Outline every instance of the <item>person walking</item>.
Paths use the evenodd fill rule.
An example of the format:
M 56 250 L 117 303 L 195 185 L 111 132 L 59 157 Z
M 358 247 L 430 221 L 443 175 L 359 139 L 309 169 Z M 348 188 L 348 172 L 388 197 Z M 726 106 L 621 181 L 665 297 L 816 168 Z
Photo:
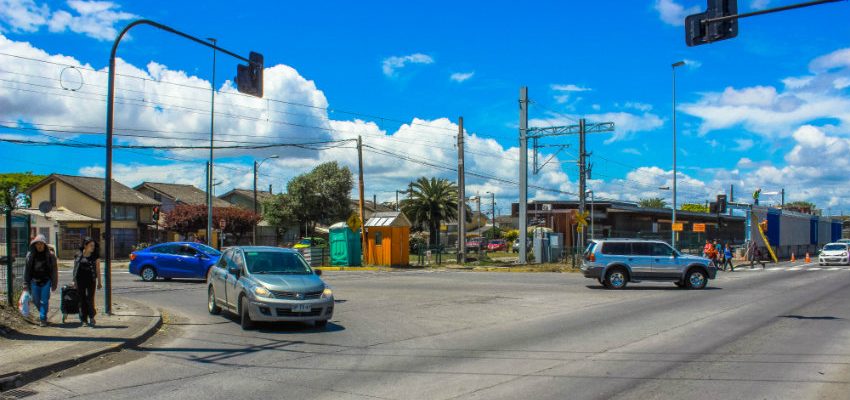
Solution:
M 713 248 L 709 239 L 706 239 L 706 242 L 704 246 L 703 257 L 708 258 L 710 258 L 711 251 Z
M 43 327 L 48 326 L 47 315 L 49 308 L 49 300 L 51 291 L 56 291 L 58 283 L 58 274 L 57 259 L 49 249 L 44 234 L 39 234 L 31 241 L 29 251 L 26 256 L 24 275 L 24 291 L 29 291 L 33 301 L 39 312 L 39 325 Z
M 730 269 L 730 272 L 734 272 L 734 266 L 732 262 L 733 255 L 730 244 L 726 243 L 724 250 L 724 254 L 723 269 L 725 272 L 727 265 Z
M 84 239 L 79 252 L 75 257 L 74 263 L 73 278 L 78 291 L 79 299 L 79 315 L 81 324 L 86 324 L 90 327 L 95 327 L 95 317 L 96 311 L 94 305 L 94 299 L 95 291 L 102 288 L 99 261 L 99 248 L 97 242 L 89 236 Z

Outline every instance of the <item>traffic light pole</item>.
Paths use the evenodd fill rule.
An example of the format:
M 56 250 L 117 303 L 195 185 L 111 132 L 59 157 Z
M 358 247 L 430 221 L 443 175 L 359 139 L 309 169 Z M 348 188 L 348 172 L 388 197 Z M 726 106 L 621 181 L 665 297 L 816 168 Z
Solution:
M 110 54 L 107 91 L 106 128 L 106 160 L 104 190 L 104 228 L 103 239 L 106 244 L 104 255 L 104 312 L 110 315 L 112 310 L 111 281 L 111 263 L 113 254 L 112 235 L 112 158 L 114 127 L 114 111 L 116 54 L 121 40 L 129 30 L 138 25 L 149 25 L 164 31 L 169 32 L 228 55 L 251 64 L 251 60 L 203 40 L 154 21 L 145 19 L 140 19 L 129 23 L 118 35 L 113 43 Z
M 778 7 L 746 13 L 705 19 L 700 22 L 703 24 L 708 24 L 732 20 L 740 19 L 748 17 L 772 13 L 794 9 L 829 3 L 835 3 L 847 0 L 817 0 L 807 2 Z

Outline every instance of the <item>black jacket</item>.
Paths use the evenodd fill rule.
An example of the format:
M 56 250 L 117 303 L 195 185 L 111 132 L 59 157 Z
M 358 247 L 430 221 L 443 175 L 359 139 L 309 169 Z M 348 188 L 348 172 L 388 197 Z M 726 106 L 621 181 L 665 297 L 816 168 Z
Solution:
M 26 287 L 30 286 L 34 276 L 33 276 L 36 259 L 36 251 L 34 242 L 30 247 L 29 251 L 26 256 L 26 260 L 24 274 L 24 280 Z M 49 248 L 45 245 L 45 251 L 47 254 L 47 266 L 48 270 L 47 273 L 50 279 L 56 284 L 58 280 L 58 273 L 57 260 L 54 254 L 50 252 Z
M 87 279 L 96 280 L 97 267 L 98 259 L 89 257 L 84 257 L 80 251 L 75 255 L 74 262 L 73 273 L 73 277 L 74 281 L 78 281 L 83 278 Z M 87 275 L 81 275 L 81 264 L 82 264 L 90 269 L 90 277 Z M 88 274 L 89 272 L 84 272 Z

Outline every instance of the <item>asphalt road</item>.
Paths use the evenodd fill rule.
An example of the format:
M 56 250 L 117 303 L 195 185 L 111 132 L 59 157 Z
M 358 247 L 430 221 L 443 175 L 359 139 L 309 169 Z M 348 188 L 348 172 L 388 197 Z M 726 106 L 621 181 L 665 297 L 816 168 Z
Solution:
M 770 399 L 849 398 L 850 379 L 850 268 L 770 268 L 766 270 L 725 272 L 704 291 L 684 291 L 669 283 L 634 284 L 621 291 L 602 290 L 596 283 L 577 274 L 529 273 L 483 273 L 440 271 L 386 272 L 328 272 L 324 277 L 334 287 L 338 302 L 334 318 L 325 331 L 301 324 L 264 325 L 257 331 L 243 332 L 233 318 L 208 315 L 203 283 L 177 281 L 145 283 L 127 274 L 115 274 L 116 294 L 163 308 L 169 316 L 163 334 L 138 350 L 115 355 L 108 368 L 94 364 L 29 385 L 32 399 L 76 398 L 111 399 L 513 399 L 653 399 Z

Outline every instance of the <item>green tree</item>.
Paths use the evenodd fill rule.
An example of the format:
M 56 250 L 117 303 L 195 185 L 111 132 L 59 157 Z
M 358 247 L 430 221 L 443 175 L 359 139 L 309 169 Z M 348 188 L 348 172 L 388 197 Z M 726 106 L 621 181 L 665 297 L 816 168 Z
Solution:
M 295 225 L 299 225 L 298 217 L 288 194 L 283 193 L 276 195 L 264 202 L 263 211 L 263 219 L 275 228 L 278 239 L 289 226 Z
M 503 238 L 507 241 L 511 243 L 519 239 L 519 230 L 517 229 L 512 229 L 507 231 L 503 234 Z
M 346 167 L 340 167 L 337 162 L 327 162 L 319 165 L 309 172 L 295 177 L 288 183 L 286 196 L 279 199 L 286 201 L 286 205 L 281 205 L 281 210 L 286 212 L 287 218 L 294 218 L 300 227 L 307 223 L 314 225 L 318 223 L 328 225 L 332 223 L 347 219 L 352 211 L 349 198 L 353 185 L 353 179 L 351 171 Z
M 458 188 L 454 183 L 444 179 L 421 177 L 412 183 L 412 192 L 410 198 L 401 202 L 401 207 L 404 213 L 415 226 L 426 226 L 429 232 L 429 242 L 431 246 L 436 246 L 439 229 L 441 221 L 457 220 L 457 206 Z
M 656 197 L 654 198 L 645 198 L 639 200 L 639 207 L 646 208 L 663 208 L 667 207 L 667 204 L 662 198 Z
M 806 201 L 795 201 L 793 202 L 785 203 L 785 208 L 790 208 L 807 209 L 814 210 L 816 209 L 816 205 L 814 203 Z
M 681 210 L 684 211 L 703 213 L 709 213 L 709 207 L 704 204 L 688 203 L 686 203 L 681 205 Z
M 30 187 L 42 180 L 45 176 L 35 175 L 30 172 L 22 173 L 8 173 L 0 174 L 0 206 L 5 210 L 9 210 L 21 207 L 30 207 L 29 198 L 23 192 Z

